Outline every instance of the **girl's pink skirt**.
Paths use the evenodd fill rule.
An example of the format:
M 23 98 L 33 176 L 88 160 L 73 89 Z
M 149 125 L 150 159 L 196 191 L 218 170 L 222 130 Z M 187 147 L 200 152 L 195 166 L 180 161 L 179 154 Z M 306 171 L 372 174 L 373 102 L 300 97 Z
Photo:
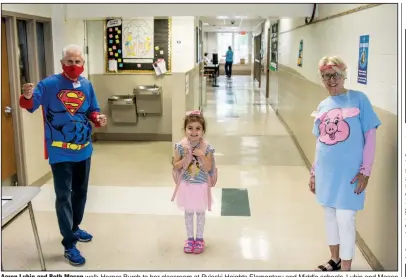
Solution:
M 203 212 L 207 211 L 209 198 L 208 185 L 207 183 L 201 184 L 190 184 L 185 181 L 181 181 L 176 196 L 176 201 L 179 208 L 188 212 Z

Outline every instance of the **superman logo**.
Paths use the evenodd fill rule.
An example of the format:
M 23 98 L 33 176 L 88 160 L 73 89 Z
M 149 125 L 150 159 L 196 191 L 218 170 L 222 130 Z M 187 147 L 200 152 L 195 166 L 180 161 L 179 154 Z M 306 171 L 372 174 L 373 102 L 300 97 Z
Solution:
M 82 91 L 74 90 L 62 90 L 57 94 L 58 98 L 63 104 L 67 110 L 71 115 L 73 115 L 78 111 L 85 101 L 85 96 Z

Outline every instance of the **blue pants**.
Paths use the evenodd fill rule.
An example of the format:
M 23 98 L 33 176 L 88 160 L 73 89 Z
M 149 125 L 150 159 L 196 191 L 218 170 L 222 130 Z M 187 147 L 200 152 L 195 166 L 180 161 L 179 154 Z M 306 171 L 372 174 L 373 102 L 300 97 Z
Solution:
M 226 62 L 225 65 L 225 72 L 226 76 L 231 77 L 232 73 L 232 66 L 233 62 Z
M 51 165 L 54 181 L 54 186 L 56 197 L 56 201 L 55 205 L 60 232 L 63 237 L 62 244 L 66 249 L 73 247 L 78 240 L 74 233 L 78 229 L 83 217 L 87 198 L 88 182 L 90 170 L 91 158 L 78 162 L 64 162 L 52 164 Z

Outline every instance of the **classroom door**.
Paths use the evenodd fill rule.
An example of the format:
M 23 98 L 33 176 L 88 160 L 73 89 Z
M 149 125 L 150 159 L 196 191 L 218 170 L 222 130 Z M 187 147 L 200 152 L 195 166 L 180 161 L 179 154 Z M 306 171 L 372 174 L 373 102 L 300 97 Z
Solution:
M 1 131 L 1 145 L 2 149 L 1 158 L 1 179 L 2 181 L 6 180 L 11 177 L 15 176 L 17 172 L 15 151 L 14 136 L 11 102 L 10 86 L 9 79 L 7 47 L 6 36 L 6 24 L 4 19 L 2 17 L 2 28 L 1 33 L 2 37 L 1 41 L 2 45 L 2 66 L 1 81 L 2 85 L 1 100 L 1 124 L 2 122 Z

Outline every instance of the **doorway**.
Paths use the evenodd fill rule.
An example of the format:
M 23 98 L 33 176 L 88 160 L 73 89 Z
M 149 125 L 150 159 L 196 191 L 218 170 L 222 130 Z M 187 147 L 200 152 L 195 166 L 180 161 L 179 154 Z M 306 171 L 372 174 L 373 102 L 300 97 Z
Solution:
M 1 158 L 1 177 L 2 185 L 13 185 L 17 180 L 17 172 L 16 159 L 14 135 L 15 134 L 13 124 L 13 110 L 11 104 L 10 82 L 9 75 L 9 66 L 7 46 L 6 25 L 5 19 L 3 17 L 1 21 L 2 27 L 1 33 L 2 37 L 1 41 L 2 45 L 2 77 L 1 110 L 1 120 L 2 124 L 1 131 L 1 136 L 2 140 L 1 145 L 2 149 Z

